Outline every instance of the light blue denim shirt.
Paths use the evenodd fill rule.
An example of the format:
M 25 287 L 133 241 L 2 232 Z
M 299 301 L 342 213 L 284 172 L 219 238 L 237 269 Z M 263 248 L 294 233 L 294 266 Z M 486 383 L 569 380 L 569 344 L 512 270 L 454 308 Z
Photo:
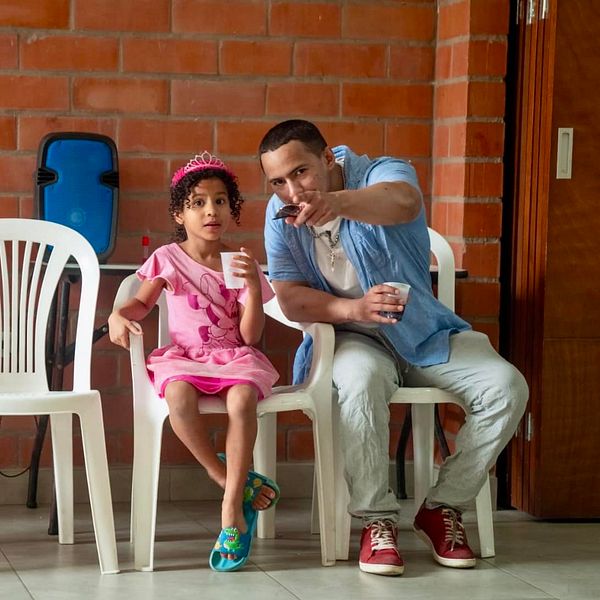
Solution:
M 363 291 L 386 281 L 401 281 L 411 284 L 409 305 L 401 321 L 395 324 L 381 326 L 379 330 L 401 357 L 411 364 L 425 366 L 446 362 L 449 355 L 449 337 L 452 333 L 470 329 L 470 325 L 438 301 L 432 293 L 430 267 L 430 247 L 424 208 L 419 215 L 409 223 L 384 226 L 343 219 L 340 226 L 340 238 L 344 251 L 355 269 Z M 333 293 L 317 266 L 313 240 L 307 227 L 296 228 L 285 223 L 283 219 L 273 220 L 274 214 L 284 203 L 274 194 L 268 204 L 265 223 L 265 241 L 270 279 L 276 281 L 303 281 L 313 288 Z M 383 157 L 372 160 L 366 155 L 358 156 L 345 146 L 332 148 L 337 161 L 343 163 L 345 189 L 359 189 L 381 182 L 404 181 L 419 189 L 414 168 L 405 161 L 389 157 Z M 297 352 L 294 365 L 294 382 L 303 381 L 310 361 L 312 339 L 306 337 Z

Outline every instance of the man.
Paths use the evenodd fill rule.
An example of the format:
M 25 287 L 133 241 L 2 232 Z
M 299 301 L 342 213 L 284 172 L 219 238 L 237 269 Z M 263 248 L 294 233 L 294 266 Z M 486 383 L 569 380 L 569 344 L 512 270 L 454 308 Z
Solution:
M 476 561 L 466 538 L 460 514 L 477 494 L 496 459 L 513 434 L 524 411 L 529 392 L 521 374 L 494 351 L 485 335 L 478 333 L 435 298 L 431 291 L 429 240 L 421 194 L 413 167 L 408 162 L 388 157 L 374 159 L 357 155 L 345 146 L 329 148 L 319 130 L 309 121 L 293 120 L 280 123 L 267 132 L 259 147 L 261 166 L 274 193 L 267 208 L 265 234 L 269 273 L 284 313 L 292 320 L 330 322 L 337 328 L 333 377 L 340 407 L 340 433 L 350 497 L 349 512 L 363 520 L 359 560 L 361 571 L 384 575 L 400 575 L 405 567 L 397 548 L 397 529 L 399 506 L 388 482 L 389 446 L 389 399 L 399 385 L 439 387 L 460 396 L 468 416 L 456 439 L 456 452 L 443 463 L 437 480 L 415 518 L 414 529 L 430 545 L 436 562 L 451 567 L 473 567 Z M 310 359 L 310 338 L 299 347 L 294 366 L 295 381 L 302 381 Z M 382 283 L 393 281 L 411 284 L 409 301 L 404 307 L 394 288 Z M 279 208 L 291 204 L 300 207 L 297 215 L 274 219 Z M 381 312 L 403 313 L 402 319 L 382 316 Z

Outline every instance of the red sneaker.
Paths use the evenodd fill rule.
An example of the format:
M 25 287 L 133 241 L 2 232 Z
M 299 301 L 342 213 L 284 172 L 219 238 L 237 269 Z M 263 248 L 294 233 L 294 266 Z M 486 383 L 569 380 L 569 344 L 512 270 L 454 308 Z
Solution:
M 359 564 L 360 570 L 367 573 L 390 576 L 401 575 L 404 570 L 404 564 L 397 548 L 397 529 L 391 520 L 381 520 L 373 522 L 369 527 L 363 527 L 360 545 Z
M 434 559 L 443 566 L 458 568 L 467 568 L 474 567 L 476 562 L 475 556 L 468 544 L 460 512 L 449 507 L 443 506 L 433 509 L 427 509 L 423 503 L 416 516 L 414 522 L 414 530 L 432 549 Z

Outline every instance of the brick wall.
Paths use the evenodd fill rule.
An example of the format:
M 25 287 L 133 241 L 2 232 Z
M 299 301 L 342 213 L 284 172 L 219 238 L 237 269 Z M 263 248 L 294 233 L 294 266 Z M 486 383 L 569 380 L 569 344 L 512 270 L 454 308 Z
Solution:
M 167 241 L 170 231 L 167 190 L 171 172 L 202 148 L 217 153 L 237 171 L 246 200 L 241 226 L 231 231 L 231 242 L 248 245 L 263 259 L 262 224 L 267 193 L 256 158 L 256 146 L 264 131 L 279 120 L 299 116 L 316 121 L 333 145 L 341 142 L 372 155 L 387 153 L 411 159 L 418 172 L 432 224 L 451 239 L 458 260 L 472 275 L 459 289 L 457 310 L 497 340 L 498 278 L 505 61 L 508 0 L 383 0 L 314 0 L 287 2 L 272 0 L 4 0 L 0 6 L 0 217 L 33 216 L 32 174 L 40 137 L 51 131 L 86 131 L 107 134 L 118 144 L 121 179 L 118 240 L 111 262 L 139 261 L 141 235 L 150 235 L 152 249 Z M 94 347 L 93 385 L 102 391 L 110 464 L 128 464 L 131 459 L 131 416 L 127 356 L 104 339 Z M 33 436 L 31 419 L 3 418 L 0 430 L 0 467 L 17 467 L 27 464 Z M 278 448 L 280 460 L 304 460 L 312 457 L 310 425 L 301 414 L 280 418 Z M 287 383 L 296 339 L 281 327 L 267 327 L 263 346 Z M 163 464 L 193 463 L 192 459 L 167 427 L 165 433 Z M 104 276 L 97 322 L 107 317 L 118 281 Z M 222 445 L 224 419 L 213 417 L 216 444 Z M 394 408 L 393 445 L 396 439 L 403 407 Z

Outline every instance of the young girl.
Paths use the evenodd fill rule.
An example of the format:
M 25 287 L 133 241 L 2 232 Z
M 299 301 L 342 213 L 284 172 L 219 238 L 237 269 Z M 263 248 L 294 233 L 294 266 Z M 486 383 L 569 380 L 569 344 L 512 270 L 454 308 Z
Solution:
M 257 431 L 256 404 L 269 393 L 279 375 L 265 356 L 252 346 L 260 340 L 264 325 L 263 303 L 273 298 L 273 292 L 249 250 L 242 247 L 233 264 L 236 274 L 246 280 L 243 289 L 225 288 L 220 252 L 229 250 L 221 240 L 232 219 L 238 224 L 242 202 L 235 174 L 219 159 L 204 151 L 174 173 L 172 180 L 170 213 L 176 224 L 175 241 L 156 250 L 136 273 L 142 282 L 136 296 L 108 317 L 111 342 L 129 348 L 129 334 L 141 335 L 141 327 L 136 323 L 148 314 L 164 289 L 167 295 L 171 344 L 152 352 L 147 361 L 148 371 L 158 393 L 168 404 L 170 422 L 174 431 L 214 481 L 224 489 L 221 513 L 222 530 L 209 559 L 214 570 L 236 570 L 246 562 L 258 511 L 273 506 L 279 495 L 278 486 L 272 481 L 248 470 Z M 207 395 L 219 395 L 225 400 L 228 416 L 226 447 L 227 464 L 217 456 L 211 445 L 203 416 L 198 410 L 198 400 Z

